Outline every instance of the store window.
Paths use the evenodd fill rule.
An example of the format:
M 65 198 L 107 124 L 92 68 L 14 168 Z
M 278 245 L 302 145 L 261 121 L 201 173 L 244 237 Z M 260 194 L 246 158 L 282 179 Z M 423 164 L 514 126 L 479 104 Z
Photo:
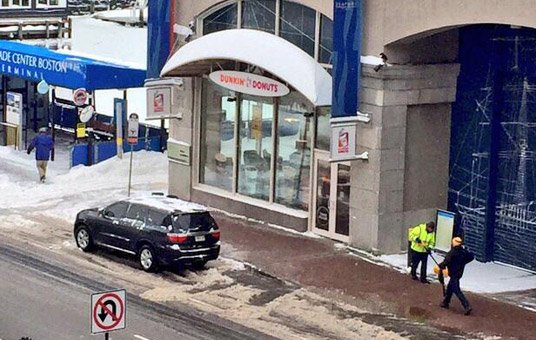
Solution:
M 240 14 L 237 2 L 232 2 L 223 7 L 219 7 L 205 14 L 202 18 L 203 34 L 207 34 L 223 30 L 238 28 L 256 29 L 278 35 L 294 44 L 312 56 L 315 56 L 315 50 L 318 49 L 318 62 L 327 65 L 331 64 L 333 21 L 324 15 L 318 15 L 315 10 L 295 2 L 284 0 L 242 0 Z M 317 28 L 320 32 L 320 39 L 314 39 Z M 239 28 L 237 18 L 241 18 L 241 25 Z M 277 27 L 276 23 L 279 23 L 279 31 Z
M 333 22 L 327 16 L 321 15 L 320 31 L 319 54 L 319 62 L 323 64 L 327 64 L 332 65 L 333 36 Z
M 235 3 L 220 9 L 207 16 L 203 21 L 203 34 L 208 34 L 219 31 L 230 29 L 237 28 L 237 4 Z
M 275 192 L 275 202 L 298 209 L 307 210 L 308 206 L 310 191 L 309 180 L 311 156 L 311 141 L 312 133 L 311 129 L 313 116 L 313 108 L 303 96 L 296 92 L 292 93 L 280 99 L 278 114 L 278 131 Z
M 231 91 L 218 86 L 205 79 L 203 82 L 203 94 L 201 118 L 200 165 L 199 182 L 229 191 L 232 190 L 235 149 L 234 135 L 236 111 L 236 98 Z
M 299 4 L 286 1 L 282 3 L 281 12 L 281 29 L 280 36 L 285 39 L 291 42 L 312 56 L 314 56 L 315 44 L 315 36 L 316 14 L 314 10 Z
M 275 34 L 275 20 L 276 0 L 249 0 L 242 3 L 242 28 L 260 30 Z
M 330 125 L 331 113 L 331 107 L 321 107 L 317 109 L 316 132 L 316 143 L 315 147 L 321 150 L 330 151 L 330 139 L 331 129 Z
M 272 98 L 263 98 L 243 95 L 241 100 L 240 125 L 240 131 L 238 189 L 239 193 L 248 196 L 268 201 L 270 190 L 271 158 L 273 153 L 272 148 L 272 129 L 274 113 L 274 107 Z

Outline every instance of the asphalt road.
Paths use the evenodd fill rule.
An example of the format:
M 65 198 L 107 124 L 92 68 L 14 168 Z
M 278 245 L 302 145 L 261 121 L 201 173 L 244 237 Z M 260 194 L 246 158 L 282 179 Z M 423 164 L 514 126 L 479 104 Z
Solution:
M 91 293 L 116 288 L 97 280 L 77 274 L 75 270 L 70 270 L 60 263 L 34 252 L 13 247 L 0 242 L 0 340 L 16 340 L 26 337 L 36 340 L 56 339 L 54 340 L 93 339 L 104 338 L 104 335 L 95 336 L 91 335 L 90 326 Z M 110 339 L 156 340 L 177 339 L 260 339 L 269 337 L 263 334 L 218 318 L 212 315 L 203 314 L 195 311 L 169 307 L 144 300 L 133 294 L 127 294 L 127 305 L 126 329 L 110 333 Z

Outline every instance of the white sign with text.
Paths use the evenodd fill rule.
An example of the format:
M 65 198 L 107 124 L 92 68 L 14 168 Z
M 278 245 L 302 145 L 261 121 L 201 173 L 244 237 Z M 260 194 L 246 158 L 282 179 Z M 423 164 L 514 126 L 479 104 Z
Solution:
M 286 95 L 290 92 L 289 88 L 280 82 L 267 77 L 249 73 L 236 71 L 217 71 L 210 73 L 209 78 L 215 83 L 225 88 L 241 93 L 265 97 L 281 97 Z

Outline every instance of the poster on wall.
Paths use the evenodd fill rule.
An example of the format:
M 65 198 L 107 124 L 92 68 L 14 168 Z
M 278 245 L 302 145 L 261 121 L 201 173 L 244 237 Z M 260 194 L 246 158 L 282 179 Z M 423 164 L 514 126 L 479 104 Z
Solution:
M 341 161 L 355 159 L 356 145 L 356 123 L 343 123 L 341 124 L 334 124 L 332 125 L 330 161 Z
M 451 245 L 451 241 L 453 236 L 455 216 L 455 213 L 448 211 L 442 210 L 438 210 L 436 214 L 436 244 L 435 249 L 446 252 L 450 251 Z
M 6 122 L 13 125 L 20 126 L 22 121 L 22 94 L 13 92 L 7 92 L 6 118 Z
M 159 87 L 157 88 L 148 88 L 147 93 L 147 120 L 156 119 L 170 118 L 172 114 L 172 106 L 171 99 L 173 91 L 171 87 Z M 173 117 L 177 118 L 181 118 L 179 113 Z

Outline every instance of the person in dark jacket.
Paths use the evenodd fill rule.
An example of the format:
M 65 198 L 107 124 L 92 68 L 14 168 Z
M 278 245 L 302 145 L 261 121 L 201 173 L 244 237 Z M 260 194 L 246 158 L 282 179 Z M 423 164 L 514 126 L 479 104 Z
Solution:
M 39 134 L 33 138 L 27 150 L 28 155 L 35 148 L 36 152 L 35 155 L 37 168 L 38 168 L 41 183 L 44 183 L 46 179 L 47 164 L 50 157 L 51 151 L 54 147 L 54 143 L 52 137 L 48 133 L 47 127 L 43 127 L 39 129 Z
M 444 308 L 448 309 L 453 293 L 457 296 L 463 307 L 466 315 L 470 315 L 472 308 L 460 288 L 460 280 L 463 275 L 464 269 L 467 264 L 474 260 L 474 255 L 462 246 L 462 240 L 459 236 L 452 239 L 452 248 L 447 254 L 443 262 L 439 264 L 439 268 L 443 269 L 447 268 L 450 279 L 448 283 L 444 299 L 440 306 Z

